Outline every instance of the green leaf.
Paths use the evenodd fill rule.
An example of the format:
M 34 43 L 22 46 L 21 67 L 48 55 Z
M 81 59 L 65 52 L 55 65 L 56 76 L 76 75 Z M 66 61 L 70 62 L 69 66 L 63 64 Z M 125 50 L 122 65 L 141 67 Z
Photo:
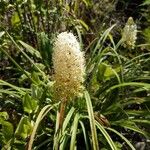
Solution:
M 72 127 L 71 139 L 70 146 L 70 150 L 75 150 L 76 138 L 78 126 L 78 123 L 80 116 L 78 113 L 75 115 L 74 121 Z
M 101 63 L 98 68 L 97 76 L 97 80 L 100 82 L 102 82 L 104 80 L 104 76 L 106 69 L 106 65 L 103 63 Z
M 42 57 L 42 59 L 45 65 L 49 68 L 52 64 L 52 51 L 53 53 L 52 41 L 50 41 L 50 38 L 49 40 L 48 35 L 43 32 L 41 33 L 40 33 L 38 37 L 39 41 L 39 48 L 40 46 L 39 51 Z
M 3 32 L 2 30 L 0 33 L 0 38 L 5 34 L 4 30 Z
M 12 124 L 10 122 L 0 119 L 0 125 L 2 126 L 1 129 L 2 136 L 4 137 L 4 143 L 7 143 L 13 136 L 14 129 Z
M 24 90 L 28 90 L 27 89 L 19 87 L 18 87 L 7 82 L 2 80 L 0 80 L 0 85 L 4 85 L 9 87 L 17 91 L 22 95 L 26 94 L 25 93 Z
M 85 4 L 87 6 L 92 6 L 93 1 L 91 0 L 82 0 Z
M 28 137 L 31 133 L 33 127 L 32 126 L 30 122 L 28 117 L 27 116 L 23 116 L 20 121 L 15 132 L 15 135 L 19 137 L 22 137 L 24 139 Z
M 28 61 L 30 61 L 31 64 L 42 74 L 45 79 L 45 73 L 38 68 L 35 64 L 33 60 L 24 52 L 22 48 L 20 48 L 20 46 L 16 43 L 11 35 L 7 32 L 6 32 L 8 36 L 13 43 L 20 52 L 26 57 Z M 18 66 L 18 65 L 16 62 L 15 64 Z M 13 62 L 15 62 L 14 59 Z M 20 69 L 22 70 L 21 67 Z M 8 53 L 8 55 L 9 55 L 9 54 Z M 11 59 L 12 61 L 12 58 Z M 24 71 L 24 70 L 23 69 L 23 71 Z M 27 76 L 28 76 L 28 75 L 27 74 Z M 34 81 L 33 80 L 33 82 L 34 82 Z
M 133 119 L 132 121 L 136 123 L 138 123 L 142 125 L 142 124 L 146 124 L 150 125 L 150 120 L 138 119 Z
M 150 5 L 150 0 L 145 0 L 143 4 L 141 5 Z
M 149 111 L 147 110 L 143 110 L 145 109 L 141 110 L 126 110 L 126 112 L 128 115 L 141 116 L 145 116 L 145 117 L 149 115 Z
M 97 126 L 104 136 L 109 144 L 111 148 L 111 150 L 117 150 L 117 148 L 115 144 L 112 140 L 108 133 L 106 131 L 103 126 L 96 121 L 95 121 Z
M 7 120 L 9 117 L 8 113 L 6 112 L 0 112 L 0 119 L 3 120 Z
M 10 95 L 10 96 L 14 96 L 14 97 L 18 98 L 18 101 L 21 97 L 19 94 L 21 93 L 14 91 L 7 90 L 5 89 L 6 90 L 0 89 L 0 93 L 4 93 Z
M 41 98 L 44 93 L 44 89 L 41 87 L 34 84 L 32 84 L 31 87 L 31 94 L 32 98 L 38 99 L 42 99 Z
M 88 32 L 89 28 L 88 25 L 82 20 L 78 19 L 77 20 Z
M 20 23 L 20 20 L 17 12 L 14 11 L 14 12 L 11 19 L 12 26 L 17 25 L 15 24 Z
M 123 139 L 128 145 L 132 150 L 136 150 L 127 138 L 125 137 L 117 131 L 114 129 L 110 128 L 106 128 L 106 129 L 111 131 L 115 133 Z
M 85 142 L 86 150 L 89 150 L 88 142 L 86 132 L 84 125 L 82 121 L 79 121 L 80 125 L 81 125 L 84 137 Z
M 19 41 L 24 48 L 26 48 L 27 51 L 34 56 L 36 56 L 36 57 L 41 59 L 42 58 L 40 52 L 35 49 L 31 46 L 27 44 L 22 41 Z
M 124 106 L 132 104 L 141 104 L 147 101 L 146 100 L 146 99 L 136 97 L 136 98 L 125 99 L 127 100 L 122 102 L 122 106 Z
M 115 27 L 115 24 L 113 25 L 104 32 L 97 42 L 97 43 L 95 47 L 92 51 L 92 59 L 94 57 L 97 50 L 98 50 L 99 46 L 103 44 L 107 38 L 112 29 Z M 101 51 L 97 52 L 100 53 L 100 52 Z
M 130 121 L 126 120 L 128 121 L 124 120 L 120 120 L 122 121 L 118 121 L 118 124 L 116 121 L 117 124 L 115 125 L 119 125 L 127 129 L 132 130 L 139 133 L 143 135 L 147 138 L 149 138 L 150 136 L 150 134 L 146 132 L 145 131 L 140 129 L 133 121 Z
M 51 105 L 47 105 L 44 107 L 42 109 L 38 115 L 37 119 L 36 120 L 35 124 L 32 131 L 28 145 L 28 150 L 31 150 L 32 148 L 32 147 L 34 140 L 36 132 L 41 121 L 53 107 L 59 105 L 57 104 L 56 104 L 52 106 Z
M 73 106 L 68 113 L 65 119 L 63 124 L 62 131 L 64 132 L 66 128 L 69 123 L 72 116 L 75 110 L 75 108 Z
M 106 92 L 107 93 L 117 88 L 129 86 L 142 87 L 146 88 L 145 89 L 145 90 L 149 90 L 150 88 L 150 84 L 146 83 L 138 82 L 127 82 L 129 83 L 124 83 L 116 85 L 113 86 L 109 88 Z
M 92 135 L 93 149 L 94 150 L 98 150 L 99 148 L 98 142 L 96 129 L 94 116 L 93 109 L 90 97 L 88 92 L 86 90 L 84 94 L 86 100 L 87 106 L 89 116 L 91 131 Z
M 39 77 L 39 73 L 34 71 L 33 71 L 31 75 L 32 78 L 35 82 L 36 80 L 36 83 L 40 84 L 41 82 L 40 78 Z M 36 69 L 36 68 L 35 67 L 35 69 Z
M 37 100 L 36 100 L 32 98 L 30 98 L 32 97 L 28 95 L 28 94 L 26 94 L 23 99 L 23 105 L 24 111 L 30 114 L 30 113 L 34 112 L 37 107 Z

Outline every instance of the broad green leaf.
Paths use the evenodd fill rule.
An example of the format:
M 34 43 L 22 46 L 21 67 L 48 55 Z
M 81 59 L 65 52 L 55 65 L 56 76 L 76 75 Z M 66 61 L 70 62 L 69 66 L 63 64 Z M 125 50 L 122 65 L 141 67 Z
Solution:
M 38 99 L 42 99 L 41 98 L 44 93 L 44 91 L 43 87 L 38 86 L 34 84 L 32 84 L 31 87 L 31 94 L 32 98 Z
M 2 120 L 0 120 L 0 124 L 2 125 L 1 131 L 3 136 L 4 136 L 5 142 L 8 142 L 13 136 L 14 129 L 12 124 L 10 122 Z
M 14 129 L 12 124 L 6 120 L 10 119 L 9 118 L 8 114 L 6 113 L 8 112 L 0 112 L 0 127 L 1 125 L 0 129 L 1 133 L 0 134 L 2 137 L 3 142 L 6 143 L 12 138 Z
M 116 76 L 120 84 L 120 79 L 118 74 L 116 73 L 120 71 L 120 68 L 119 67 L 115 69 L 114 69 L 109 65 L 105 63 L 101 63 L 98 68 L 98 70 L 97 77 L 98 81 L 109 80 L 111 77 Z
M 37 107 L 37 100 L 33 99 L 32 97 L 27 94 L 26 94 L 23 99 L 23 107 L 25 112 L 29 113 L 29 114 L 34 112 Z
M 0 119 L 5 120 L 7 120 L 9 117 L 8 113 L 6 112 L 0 112 Z
M 21 138 L 26 139 L 31 133 L 33 127 L 32 126 L 30 122 L 28 117 L 27 116 L 23 116 L 20 121 L 15 132 L 15 135 L 18 137 L 23 137 Z
M 52 64 L 52 55 L 53 49 L 52 44 L 49 38 L 48 39 L 48 35 L 43 32 L 41 34 L 40 32 L 38 39 L 39 37 L 39 44 L 40 46 L 39 51 L 42 57 L 42 59 L 45 65 L 49 68 Z
M 13 26 L 17 24 L 18 23 L 20 23 L 20 19 L 17 12 L 14 11 L 13 16 L 12 14 L 11 22 Z

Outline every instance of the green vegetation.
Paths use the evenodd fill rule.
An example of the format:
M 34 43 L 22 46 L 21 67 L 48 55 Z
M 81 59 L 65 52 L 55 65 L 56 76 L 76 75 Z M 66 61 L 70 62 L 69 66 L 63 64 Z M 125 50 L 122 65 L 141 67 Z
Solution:
M 0 99 L 0 149 L 5 150 L 38 150 L 43 149 L 65 150 L 69 149 L 88 150 L 126 150 L 150 149 L 150 65 L 150 0 L 144 0 L 141 2 L 126 0 L 101 0 L 44 0 L 1 0 L 0 3 Z M 60 114 L 60 107 L 63 101 L 59 96 L 59 91 L 55 90 L 54 66 L 52 60 L 55 40 L 58 34 L 65 31 L 73 33 L 77 38 L 80 44 L 81 51 L 84 53 L 86 61 L 85 66 L 85 74 L 84 89 L 78 96 L 70 97 L 65 106 L 62 125 L 59 124 Z

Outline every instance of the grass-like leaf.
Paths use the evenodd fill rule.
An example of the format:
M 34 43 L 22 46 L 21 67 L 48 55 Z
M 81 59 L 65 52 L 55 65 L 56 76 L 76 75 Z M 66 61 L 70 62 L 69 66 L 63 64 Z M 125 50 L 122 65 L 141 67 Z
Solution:
M 33 143 L 36 132 L 39 125 L 39 124 L 44 117 L 46 114 L 47 116 L 47 113 L 55 106 L 50 105 L 46 105 L 40 112 L 36 120 L 32 133 L 30 137 L 29 143 L 28 146 L 28 150 L 31 150 L 32 148 Z
M 84 137 L 85 142 L 86 150 L 89 150 L 88 142 L 86 132 L 84 125 L 82 121 L 79 121 L 80 125 L 81 125 Z
M 77 113 L 75 116 L 74 121 L 72 127 L 71 141 L 70 146 L 70 150 L 74 150 L 75 149 L 76 139 L 77 132 L 79 119 L 80 117 L 81 116 Z
M 127 82 L 129 83 L 124 83 L 116 85 L 113 86 L 109 88 L 106 92 L 107 93 L 117 88 L 129 86 L 143 87 L 145 87 L 145 89 L 150 89 L 150 84 L 146 83 L 136 82 Z
M 95 123 L 94 115 L 91 101 L 89 94 L 86 90 L 84 96 L 85 94 L 85 97 L 87 105 L 88 112 L 89 116 L 90 123 L 92 138 L 93 146 L 93 150 L 98 150 L 99 148 L 97 136 L 97 133 Z
M 68 113 L 65 119 L 63 124 L 62 131 L 64 132 L 73 114 L 75 110 L 75 108 L 73 106 Z
M 31 46 L 22 41 L 18 41 L 20 42 L 22 46 L 26 48 L 29 53 L 30 51 L 30 55 L 31 53 L 34 57 L 35 54 L 36 57 L 41 59 L 42 58 L 40 53 L 38 52 L 40 51 L 38 51 Z
M 143 135 L 147 138 L 149 138 L 150 136 L 150 134 L 143 130 L 138 127 L 135 122 L 131 120 L 132 121 L 128 120 L 130 121 L 126 120 L 119 120 L 121 121 L 113 122 L 114 125 L 118 126 L 118 125 L 124 128 L 134 131 Z
M 115 133 L 123 139 L 128 145 L 132 150 L 136 150 L 132 144 L 131 144 L 129 140 L 117 131 L 115 129 L 111 128 L 107 127 L 109 128 L 106 128 L 106 129 L 111 131 Z
M 96 125 L 102 133 L 106 139 L 110 146 L 112 150 L 117 150 L 117 147 L 116 146 L 109 135 L 106 131 L 105 128 L 96 121 L 95 120 L 96 124 Z

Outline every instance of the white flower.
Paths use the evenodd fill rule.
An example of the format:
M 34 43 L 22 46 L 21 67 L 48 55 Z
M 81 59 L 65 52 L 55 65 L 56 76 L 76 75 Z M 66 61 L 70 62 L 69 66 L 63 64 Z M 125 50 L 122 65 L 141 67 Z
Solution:
M 137 38 L 137 26 L 134 22 L 132 17 L 129 17 L 129 18 L 123 30 L 122 37 L 123 42 L 123 46 L 126 47 L 134 49 L 136 40 Z
M 53 59 L 54 73 L 55 86 L 56 92 L 60 99 L 61 98 L 67 98 L 67 99 L 79 94 L 79 93 L 83 86 L 82 85 L 83 81 L 84 83 L 85 65 L 85 61 L 83 52 L 80 51 L 80 46 L 76 38 L 72 33 L 62 32 L 57 37 L 54 44 L 54 49 L 52 59 Z

